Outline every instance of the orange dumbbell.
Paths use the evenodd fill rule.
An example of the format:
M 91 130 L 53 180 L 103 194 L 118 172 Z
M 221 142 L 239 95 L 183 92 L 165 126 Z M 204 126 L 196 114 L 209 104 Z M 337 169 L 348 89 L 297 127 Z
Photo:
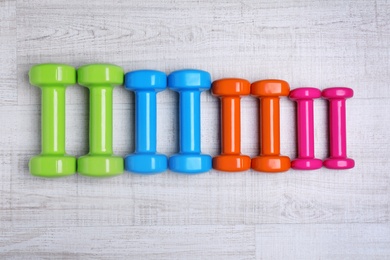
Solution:
M 251 88 L 251 94 L 258 97 L 260 100 L 260 130 L 259 128 L 260 155 L 252 159 L 252 169 L 264 172 L 280 172 L 287 171 L 291 165 L 289 157 L 280 155 L 280 117 L 279 108 L 280 110 L 279 99 L 280 96 L 288 96 L 290 90 L 289 85 L 286 81 L 271 79 L 273 80 L 263 80 L 252 83 Z
M 217 170 L 232 172 L 243 171 L 250 169 L 251 163 L 250 157 L 245 155 L 241 155 L 240 148 L 241 131 L 240 126 L 240 96 L 249 95 L 250 93 L 250 82 L 246 80 L 237 78 L 230 78 L 226 79 L 221 79 L 213 82 L 212 87 L 212 91 L 213 95 L 221 97 L 221 154 L 213 158 L 213 168 Z

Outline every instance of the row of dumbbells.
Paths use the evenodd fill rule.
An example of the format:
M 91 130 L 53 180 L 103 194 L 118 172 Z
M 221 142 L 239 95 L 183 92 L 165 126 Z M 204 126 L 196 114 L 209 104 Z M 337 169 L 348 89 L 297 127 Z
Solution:
M 175 172 L 191 174 L 206 172 L 212 168 L 223 171 L 236 172 L 252 169 L 263 172 L 282 172 L 290 169 L 311 170 L 318 169 L 324 166 L 331 169 L 348 169 L 354 167 L 354 161 L 346 156 L 346 115 L 345 100 L 353 96 L 353 90 L 345 87 L 329 88 L 322 91 L 315 88 L 298 88 L 291 91 L 287 82 L 280 80 L 263 80 L 252 83 L 244 79 L 230 78 L 217 80 L 211 83 L 210 73 L 199 70 L 181 70 L 172 72 L 168 77 L 163 72 L 151 70 L 133 71 L 125 74 L 121 67 L 108 64 L 96 64 L 84 65 L 77 70 L 73 67 L 63 64 L 40 64 L 32 67 L 29 73 L 30 83 L 42 89 L 42 153 L 32 158 L 29 163 L 30 172 L 35 176 L 48 177 L 57 177 L 71 175 L 77 172 L 85 176 L 104 177 L 119 175 L 125 171 L 143 174 L 151 174 L 163 172 L 169 169 Z M 76 83 L 89 88 L 90 99 L 89 153 L 77 159 L 65 153 L 65 88 Z M 112 143 L 112 97 L 113 87 L 124 84 L 127 89 L 135 92 L 135 152 L 123 158 L 113 154 Z M 168 159 L 165 155 L 156 152 L 156 93 L 168 87 L 179 93 L 179 119 L 180 151 Z M 211 88 L 212 94 L 221 98 L 221 154 L 213 158 L 209 155 L 201 153 L 200 93 Z M 240 154 L 240 96 L 251 95 L 260 99 L 260 137 L 260 155 L 254 158 Z M 297 102 L 297 129 L 298 157 L 290 163 L 290 158 L 280 154 L 280 136 L 279 99 L 284 95 Z M 329 121 L 330 157 L 323 161 L 315 157 L 314 148 L 313 101 L 321 96 L 329 100 Z

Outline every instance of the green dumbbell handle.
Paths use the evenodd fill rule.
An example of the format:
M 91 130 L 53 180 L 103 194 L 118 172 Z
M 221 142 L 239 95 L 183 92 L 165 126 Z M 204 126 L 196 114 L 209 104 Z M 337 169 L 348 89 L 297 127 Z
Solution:
M 113 153 L 112 144 L 112 99 L 113 87 L 109 85 L 100 85 L 89 88 L 90 92 L 90 125 L 89 129 L 90 147 L 90 154 L 101 155 L 110 155 Z
M 42 155 L 51 154 L 65 154 L 65 86 L 41 86 L 42 91 L 41 120 Z

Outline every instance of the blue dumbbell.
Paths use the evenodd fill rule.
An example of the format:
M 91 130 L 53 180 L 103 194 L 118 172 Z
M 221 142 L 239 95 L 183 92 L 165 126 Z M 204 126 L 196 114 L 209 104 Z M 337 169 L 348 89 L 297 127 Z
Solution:
M 135 92 L 135 153 L 128 155 L 125 159 L 125 169 L 128 171 L 143 174 L 153 174 L 165 171 L 167 168 L 167 158 L 165 155 L 156 153 L 156 93 L 166 89 L 167 78 L 165 73 L 159 71 L 149 70 L 140 70 L 127 73 L 125 76 L 125 88 Z
M 179 111 L 180 145 L 180 152 L 169 158 L 169 167 L 171 171 L 190 174 L 206 172 L 210 170 L 212 166 L 212 160 L 211 155 L 201 154 L 201 143 L 200 104 L 200 96 L 202 91 L 210 89 L 211 85 L 211 78 L 209 73 L 201 70 L 179 70 L 170 74 L 168 78 L 168 86 L 173 90 L 179 92 Z

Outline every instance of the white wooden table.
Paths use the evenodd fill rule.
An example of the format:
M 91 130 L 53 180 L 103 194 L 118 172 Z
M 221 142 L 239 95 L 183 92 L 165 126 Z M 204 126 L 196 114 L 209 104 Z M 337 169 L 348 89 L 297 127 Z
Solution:
M 303 0 L 296 1 L 160 0 L 84 0 L 49 1 L 1 0 L 0 9 L 0 259 L 303 259 L 390 259 L 390 136 L 387 131 L 390 126 L 390 2 L 386 0 L 315 1 Z M 42 179 L 29 176 L 28 159 L 40 151 L 40 90 L 29 85 L 27 73 L 31 66 L 42 62 L 59 62 L 79 66 L 87 63 L 106 62 L 120 65 L 127 71 L 139 69 L 155 69 L 167 72 L 184 68 L 196 68 L 209 71 L 214 79 L 225 77 L 241 77 L 252 81 L 269 78 L 280 78 L 288 81 L 292 88 L 311 86 L 322 89 L 333 86 L 347 86 L 354 89 L 355 97 L 347 101 L 348 153 L 356 162 L 356 168 L 346 171 L 319 170 L 306 172 L 290 170 L 286 173 L 270 175 L 251 171 L 232 174 L 214 171 L 202 175 L 188 176 L 168 172 L 153 176 L 141 176 L 127 173 L 111 179 L 96 179 L 79 176 L 57 179 Z M 67 89 L 67 153 L 79 156 L 88 152 L 88 91 L 79 85 Z M 123 157 L 134 150 L 133 94 L 120 87 L 114 90 L 114 151 Z M 177 151 L 177 95 L 170 90 L 158 94 L 158 151 L 170 155 Z M 214 156 L 219 152 L 218 114 L 220 102 L 208 93 L 202 93 L 202 150 Z M 258 153 L 257 102 L 252 96 L 242 99 L 242 153 L 254 156 Z M 294 158 L 296 152 L 294 103 L 284 98 L 281 102 L 281 151 Z M 316 154 L 321 158 L 327 157 L 327 103 L 319 99 L 315 104 L 315 128 Z

